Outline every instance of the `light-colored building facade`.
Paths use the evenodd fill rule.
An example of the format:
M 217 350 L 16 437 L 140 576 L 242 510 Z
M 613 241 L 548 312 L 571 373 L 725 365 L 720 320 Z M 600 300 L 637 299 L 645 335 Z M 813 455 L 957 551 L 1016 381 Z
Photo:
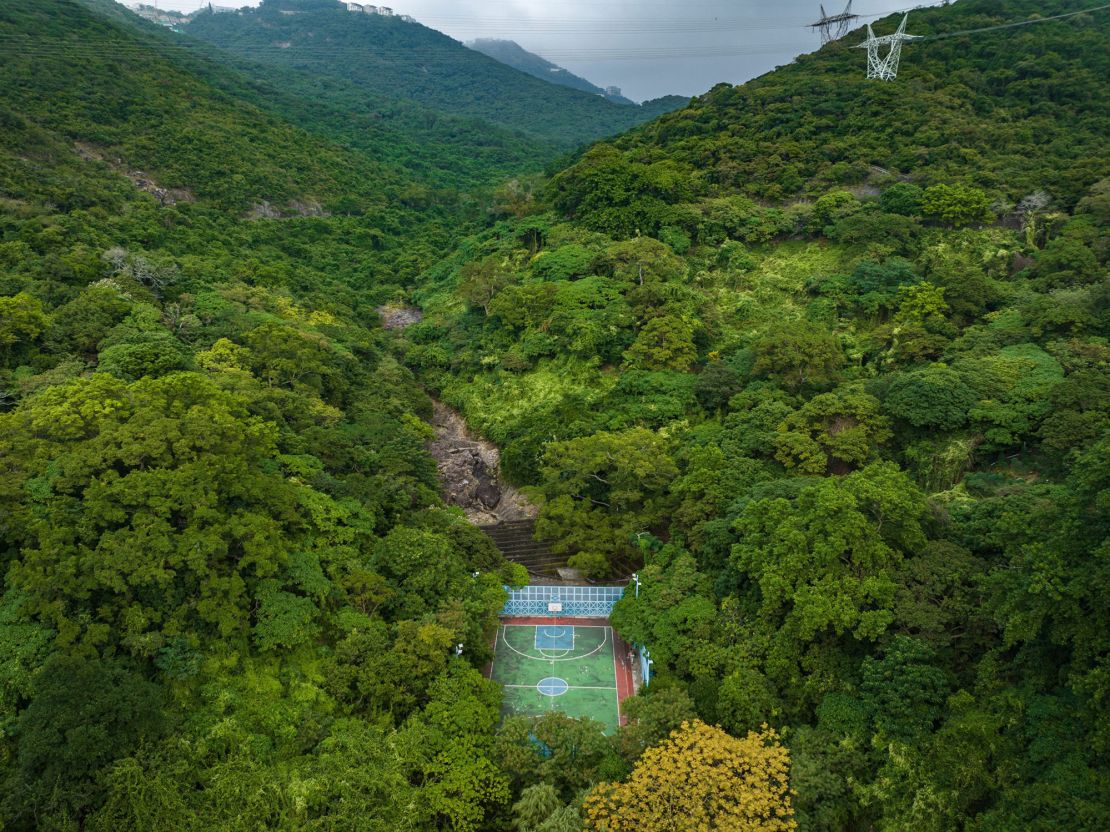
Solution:
M 357 3 L 346 0 L 339 0 L 340 4 L 345 6 L 346 10 L 351 12 L 390 17 L 397 16 L 399 20 L 404 22 L 415 23 L 415 19 L 409 15 L 395 15 L 394 11 L 391 7 L 371 5 Z

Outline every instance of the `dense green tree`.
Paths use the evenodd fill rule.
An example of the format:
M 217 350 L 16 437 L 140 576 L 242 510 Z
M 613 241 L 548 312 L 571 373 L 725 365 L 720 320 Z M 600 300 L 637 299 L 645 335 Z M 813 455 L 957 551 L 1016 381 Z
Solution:
M 822 196 L 814 203 L 811 214 L 811 224 L 814 229 L 819 231 L 860 210 L 859 200 L 851 193 L 844 191 L 832 191 Z
M 98 369 L 129 381 L 148 376 L 161 376 L 172 372 L 191 368 L 192 357 L 188 349 L 169 332 L 163 330 L 133 335 L 121 342 L 103 348 L 99 353 Z
M 925 189 L 921 197 L 922 212 L 928 217 L 953 226 L 959 226 L 988 221 L 993 218 L 990 197 L 984 192 L 976 188 L 960 185 L 937 184 Z
M 863 311 L 873 315 L 894 307 L 898 300 L 902 289 L 916 283 L 918 279 L 911 263 L 899 258 L 891 258 L 881 263 L 866 261 L 860 263 L 849 278 L 847 286 L 856 295 L 858 304 Z
M 486 315 L 490 314 L 490 304 L 500 291 L 513 282 L 514 276 L 497 257 L 491 257 L 482 261 L 467 263 L 459 273 L 459 295 L 469 303 L 480 308 Z
M 632 337 L 624 332 L 631 322 L 631 310 L 614 281 L 600 277 L 590 277 L 570 283 L 563 283 L 558 287 L 549 319 L 546 324 L 547 331 L 559 339 L 570 354 L 585 358 L 597 358 L 603 361 L 616 360 L 622 349 Z
M 892 381 L 883 402 L 885 409 L 896 418 L 903 420 L 917 428 L 933 428 L 943 430 L 951 430 L 961 427 L 967 422 L 969 409 L 976 403 L 974 393 L 963 381 L 958 373 L 942 365 L 931 366 L 895 377 Z
M 706 411 L 711 412 L 718 411 L 724 408 L 732 397 L 742 390 L 741 380 L 738 372 L 726 363 L 719 361 L 713 361 L 708 364 L 699 376 L 694 390 L 699 402 Z
M 865 657 L 861 670 L 861 691 L 865 706 L 871 714 L 876 734 L 884 740 L 908 741 L 930 732 L 942 713 L 948 690 L 948 682 L 943 671 L 934 664 L 935 652 L 926 645 L 912 638 L 897 635 L 883 650 L 880 658 Z
M 85 356 L 95 355 L 98 345 L 111 329 L 123 320 L 132 307 L 131 302 L 118 287 L 109 283 L 103 283 L 89 286 L 75 299 L 59 307 L 54 317 L 54 327 L 50 337 L 66 349 L 73 350 Z
M 5 417 L 5 443 L 22 481 L 32 484 L 30 505 L 8 507 L 19 519 L 15 532 L 25 545 L 11 572 L 12 581 L 27 594 L 29 609 L 58 630 L 59 644 L 102 648 L 117 644 L 136 654 L 151 655 L 172 635 L 243 634 L 258 584 L 285 569 L 298 527 L 293 488 L 264 465 L 275 452 L 275 429 L 246 413 L 242 405 L 201 375 L 180 373 L 130 384 L 99 374 L 55 387 Z
M 6 786 L 7 813 L 23 822 L 39 817 L 67 818 L 76 824 L 104 800 L 97 780 L 115 760 L 134 751 L 142 741 L 156 741 L 164 729 L 161 689 L 121 663 L 73 657 L 55 657 L 47 662 L 36 679 L 34 697 L 16 723 L 20 739 L 16 767 Z
M 689 659 L 697 642 L 707 639 L 718 615 L 709 597 L 708 580 L 698 570 L 695 560 L 689 553 L 672 545 L 664 547 L 650 558 L 640 574 L 644 588 L 639 597 L 624 598 L 613 608 L 612 621 L 632 642 L 651 645 L 652 657 L 659 669 L 670 668 Z
M 677 473 L 666 438 L 644 428 L 634 428 L 618 433 L 601 432 L 589 437 L 548 444 L 542 467 L 546 500 L 537 525 L 537 533 L 555 541 L 557 550 L 588 552 L 608 557 L 630 551 L 635 533 L 648 530 L 665 519 L 667 510 L 666 489 Z
M 920 216 L 922 212 L 922 190 L 919 186 L 906 182 L 899 182 L 883 190 L 879 202 L 883 210 L 889 213 L 907 216 Z
M 554 249 L 545 250 L 535 257 L 531 264 L 532 273 L 548 281 L 563 280 L 571 280 L 587 276 L 593 272 L 593 266 L 598 257 L 596 252 L 580 244 L 570 243 Z
M 977 394 L 978 400 L 969 413 L 973 422 L 981 427 L 988 442 L 995 448 L 1011 447 L 1020 443 L 1034 431 L 1048 410 L 1048 395 L 1062 380 L 1061 370 L 1056 360 L 1032 343 L 1003 348 L 995 354 L 977 359 L 967 358 L 953 365 Z
M 689 320 L 673 316 L 660 316 L 648 320 L 640 330 L 635 341 L 625 354 L 628 364 L 633 367 L 651 370 L 687 370 L 696 359 L 697 355 L 693 339 L 694 326 Z
M 843 362 L 843 356 L 836 338 L 823 329 L 804 322 L 787 322 L 780 328 L 766 334 L 755 344 L 756 359 L 752 369 L 755 375 L 773 379 L 795 393 L 803 388 L 820 388 L 828 385 Z
M 859 390 L 841 389 L 833 393 L 820 394 L 792 413 L 778 426 L 775 438 L 776 458 L 787 466 L 805 473 L 841 473 L 848 468 L 866 462 L 876 447 L 884 443 L 891 435 L 886 418 L 882 415 L 880 402 L 874 397 Z
M 524 789 L 519 800 L 513 805 L 514 829 L 518 832 L 577 832 L 582 826 L 576 810 L 563 804 L 555 787 L 547 783 L 540 783 Z
M 13 356 L 18 354 L 17 345 L 27 346 L 49 327 L 49 318 L 39 300 L 23 291 L 11 297 L 0 297 L 0 348 L 4 350 L 5 363 L 10 363 Z
M 497 733 L 494 744 L 495 759 L 513 782 L 525 788 L 543 783 L 553 787 L 561 800 L 568 801 L 584 788 L 595 782 L 601 768 L 613 753 L 607 740 L 590 720 L 573 719 L 557 710 L 535 718 L 516 716 L 506 719 Z
M 894 622 L 895 576 L 899 563 L 925 542 L 921 524 L 925 508 L 923 497 L 892 463 L 876 463 L 840 479 L 821 479 L 803 488 L 794 502 L 783 498 L 768 498 L 749 503 L 735 522 L 741 540 L 732 549 L 732 563 L 760 586 L 760 612 L 781 627 L 783 635 L 804 641 L 827 629 L 839 635 L 849 633 L 861 639 L 876 639 Z

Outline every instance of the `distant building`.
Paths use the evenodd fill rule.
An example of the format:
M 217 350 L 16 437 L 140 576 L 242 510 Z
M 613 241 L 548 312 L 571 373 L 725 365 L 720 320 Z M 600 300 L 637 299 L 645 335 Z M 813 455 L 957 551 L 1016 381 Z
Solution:
M 605 95 L 612 97 L 618 97 L 622 96 L 622 91 L 620 87 L 614 86 L 607 86 L 605 89 Z
M 172 28 L 180 24 L 185 23 L 187 19 L 185 15 L 175 11 L 167 11 L 161 10 L 153 6 L 138 3 L 129 7 L 133 13 L 143 18 L 155 23 Z
M 392 8 L 383 6 L 367 5 L 339 0 L 340 4 L 345 6 L 347 11 L 352 12 L 391 17 L 395 15 Z M 399 15 L 397 18 L 405 22 L 416 23 L 415 19 L 408 15 Z
M 208 6 L 208 10 L 214 14 L 231 13 L 236 13 L 240 10 L 234 7 L 216 6 L 210 3 Z

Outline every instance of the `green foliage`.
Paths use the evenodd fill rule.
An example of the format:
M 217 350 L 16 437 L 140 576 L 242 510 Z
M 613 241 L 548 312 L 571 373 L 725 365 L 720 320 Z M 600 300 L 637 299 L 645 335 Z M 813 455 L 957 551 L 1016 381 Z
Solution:
M 881 191 L 879 203 L 882 210 L 888 213 L 912 217 L 922 215 L 922 189 L 914 184 L 906 182 L 899 182 Z
M 896 418 L 904 420 L 916 428 L 930 428 L 942 430 L 951 430 L 962 427 L 968 421 L 968 414 L 975 401 L 974 393 L 964 382 L 958 373 L 942 365 L 931 366 L 895 377 L 891 383 L 884 401 L 884 408 Z
M 975 188 L 959 185 L 936 184 L 924 190 L 921 200 L 922 210 L 925 216 L 953 226 L 959 226 L 988 221 L 994 217 L 990 209 L 990 198 L 984 191 Z
M 814 204 L 810 215 L 811 223 L 816 230 L 820 230 L 834 223 L 859 211 L 860 204 L 857 198 L 850 193 L 843 191 L 832 191 L 820 197 Z
M 693 340 L 694 328 L 692 322 L 672 316 L 661 316 L 649 320 L 640 330 L 635 341 L 625 354 L 629 366 L 650 370 L 688 370 L 698 355 Z
M 582 826 L 577 812 L 573 807 L 565 806 L 560 800 L 556 788 L 548 783 L 539 783 L 522 790 L 520 800 L 513 805 L 514 829 L 518 832 L 578 832 Z
M 847 467 L 864 463 L 876 447 L 883 444 L 890 436 L 886 420 L 880 413 L 880 402 L 873 397 L 857 390 L 842 390 L 813 397 L 800 409 L 792 413 L 778 426 L 775 441 L 777 459 L 789 468 L 796 468 L 801 472 L 814 474 L 843 472 Z
M 779 637 L 807 640 L 826 629 L 837 635 L 851 634 L 860 639 L 874 639 L 882 635 L 894 620 L 895 571 L 899 561 L 924 541 L 920 524 L 925 510 L 923 497 L 892 463 L 878 463 L 839 479 L 822 479 L 802 489 L 795 500 L 768 498 L 750 503 L 735 521 L 740 540 L 733 548 L 732 563 L 759 585 L 761 613 L 780 627 Z
M 755 344 L 756 359 L 752 369 L 754 375 L 773 379 L 794 392 L 806 388 L 820 388 L 829 384 L 844 360 L 836 338 L 825 330 L 806 322 L 787 322 L 780 328 L 763 336 Z
M 26 352 L 27 346 L 49 327 L 49 319 L 38 299 L 23 291 L 13 297 L 0 297 L 0 346 L 4 351 L 6 363 L 10 364 L 15 356 Z
M 582 245 L 571 243 L 542 252 L 533 261 L 531 267 L 532 273 L 546 280 L 570 280 L 590 275 L 597 254 Z
M 34 698 L 19 717 L 16 729 L 20 738 L 16 767 L 6 798 L 6 814 L 24 821 L 40 815 L 68 816 L 78 822 L 103 800 L 96 780 L 116 760 L 134 751 L 142 741 L 155 742 L 164 729 L 161 689 L 118 662 L 57 657 L 46 662 L 36 680 Z
M 944 673 L 932 663 L 936 653 L 926 645 L 907 636 L 897 636 L 882 652 L 882 658 L 866 657 L 861 668 L 861 689 L 866 707 L 871 712 L 877 734 L 884 738 L 908 741 L 930 732 L 941 715 L 948 690 L 948 683 Z
M 590 720 L 573 719 L 558 711 L 553 711 L 540 717 L 509 717 L 503 723 L 495 738 L 494 753 L 500 767 L 514 783 L 523 788 L 544 784 L 551 786 L 561 801 L 569 801 L 581 790 L 597 780 L 601 767 L 607 763 L 612 753 L 608 743 Z
M 1048 714 L 1074 706 L 1074 724 L 1097 731 L 1101 638 L 1071 613 L 1084 606 L 1104 618 L 1088 587 L 1070 583 L 1079 570 L 1099 583 L 1100 555 L 1079 568 L 1071 553 L 1103 551 L 1105 531 L 1048 513 L 1074 488 L 1063 480 L 1105 430 L 1105 305 L 1093 281 L 1105 271 L 1107 248 L 1097 185 L 1072 217 L 1065 212 L 1103 175 L 1104 99 L 1040 87 L 1044 66 L 1089 71 L 1070 39 L 1102 43 L 1086 20 L 1066 34 L 1028 26 L 1001 51 L 988 33 L 962 42 L 929 40 L 894 89 L 863 83 L 855 53 L 831 48 L 738 89 L 719 87 L 683 111 L 585 152 L 548 185 L 556 216 L 545 215 L 542 251 L 521 222 L 477 236 L 469 259 L 532 264 L 531 274 L 498 292 L 484 321 L 454 313 L 459 298 L 447 284 L 426 293 L 441 343 L 456 348 L 448 390 L 492 439 L 507 442 L 505 458 L 544 497 L 539 529 L 592 577 L 637 570 L 640 596 L 622 599 L 610 619 L 623 637 L 650 647 L 656 677 L 642 708 L 659 696 L 658 725 L 690 713 L 739 733 L 767 723 L 789 726 L 800 825 L 808 829 L 885 828 L 988 829 L 1027 824 L 1054 799 L 1088 819 L 1103 771 Z M 922 31 L 982 27 L 1044 10 L 1015 0 L 1003 8 L 970 1 L 947 9 L 915 12 Z M 628 765 L 657 734 L 646 720 L 621 730 L 616 745 Z M 1060 744 L 1068 763 L 1033 765 L 1039 749 Z M 1022 91 L 1001 76 L 1014 70 L 1013 49 L 1024 50 Z M 539 814 L 560 809 L 536 791 Z M 994 212 L 1022 205 L 995 227 Z M 1057 143 L 1046 156 L 1033 134 Z
M 162 376 L 178 370 L 190 369 L 192 356 L 188 348 L 166 330 L 156 330 L 151 332 L 138 333 L 121 342 L 104 347 L 99 353 L 98 370 L 125 380 L 136 380 L 144 376 Z
M 586 551 L 611 558 L 630 551 L 635 534 L 649 529 L 666 517 L 665 490 L 678 471 L 668 452 L 668 443 L 665 438 L 643 428 L 635 428 L 619 433 L 600 432 L 590 437 L 548 444 L 541 469 L 546 501 L 537 524 L 537 533 L 554 541 L 558 551 Z
M 678 110 L 595 149 L 557 177 L 557 206 L 564 214 L 617 235 L 655 232 L 651 222 L 674 216 L 666 225 L 682 226 L 676 219 L 736 192 L 755 199 L 778 200 L 798 194 L 825 198 L 814 219 L 815 228 L 826 226 L 829 185 L 843 181 L 883 187 L 896 175 L 931 193 L 920 207 L 944 224 L 987 222 L 994 194 L 1004 194 L 1014 202 L 1042 188 L 1070 207 L 1106 173 L 1107 93 L 1087 83 L 1108 73 L 1099 23 L 1095 16 L 1080 16 L 1057 26 L 1031 26 L 928 41 L 904 57 L 897 85 L 876 85 L 864 77 L 861 53 L 833 44 L 740 87 L 722 84 Z M 918 9 L 913 19 L 915 31 L 926 36 L 1075 11 L 1061 0 L 1047 6 L 1023 0 L 1001 3 L 974 0 L 952 8 Z M 601 196 L 606 184 L 590 191 L 586 175 L 599 175 L 599 159 L 607 159 L 604 171 L 630 171 L 647 159 L 684 171 L 692 194 L 640 193 L 654 201 L 637 215 L 637 223 L 617 219 L 628 211 L 628 189 L 617 187 L 608 201 Z M 883 210 L 915 217 L 920 195 L 897 183 Z M 892 31 L 899 19 L 874 21 L 875 31 Z M 571 198 L 568 186 L 581 181 L 584 192 Z
M 565 832 L 582 826 L 582 795 L 602 781 L 624 781 L 671 731 L 698 718 L 736 734 L 782 726 L 801 829 L 1106 829 L 1108 546 L 1107 234 L 1105 37 L 1095 15 L 912 44 L 896 86 L 864 82 L 859 52 L 831 46 L 740 88 L 720 86 L 685 109 L 583 153 L 545 184 L 535 174 L 557 147 L 616 129 L 610 104 L 551 94 L 414 24 L 346 13 L 329 0 L 269 3 L 240 15 L 202 14 L 191 28 L 267 65 L 250 65 L 142 22 L 107 0 L 12 2 L 0 8 L 0 37 L 43 45 L 0 65 L 0 544 L 7 590 L 0 604 L 0 788 L 5 829 L 527 830 Z M 534 487 L 541 533 L 593 579 L 640 577 L 610 619 L 623 638 L 650 648 L 656 675 L 621 711 L 630 721 L 612 736 L 563 714 L 501 720 L 501 690 L 482 677 L 505 588 L 528 577 L 439 499 L 423 383 L 503 449 L 503 473 Z M 967 0 L 914 13 L 913 31 L 931 35 L 1070 11 L 1061 2 Z M 383 82 L 442 106 L 545 134 L 543 140 L 372 92 Z M 403 331 L 383 333 L 374 308 L 414 300 L 425 317 Z M 306 65 L 302 35 L 311 26 L 335 40 L 332 55 Z M 446 59 L 422 82 L 404 63 L 423 45 Z M 356 45 L 369 56 L 353 70 L 338 50 Z

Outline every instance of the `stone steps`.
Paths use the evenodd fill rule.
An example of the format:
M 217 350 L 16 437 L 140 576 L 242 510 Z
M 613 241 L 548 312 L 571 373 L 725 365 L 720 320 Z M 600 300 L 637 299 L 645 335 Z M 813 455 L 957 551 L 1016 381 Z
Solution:
M 507 560 L 523 565 L 532 576 L 547 579 L 559 579 L 557 569 L 566 566 L 567 556 L 552 552 L 549 542 L 535 539 L 535 520 L 506 521 L 493 525 L 479 526 L 491 539 Z M 637 564 L 622 558 L 613 562 L 613 574 L 609 582 L 625 583 L 637 568 Z
M 508 561 L 522 564 L 532 575 L 548 578 L 557 577 L 557 568 L 566 565 L 565 556 L 554 553 L 546 541 L 539 541 L 534 538 L 535 530 L 535 521 L 531 519 L 510 521 L 480 527 L 492 540 Z

